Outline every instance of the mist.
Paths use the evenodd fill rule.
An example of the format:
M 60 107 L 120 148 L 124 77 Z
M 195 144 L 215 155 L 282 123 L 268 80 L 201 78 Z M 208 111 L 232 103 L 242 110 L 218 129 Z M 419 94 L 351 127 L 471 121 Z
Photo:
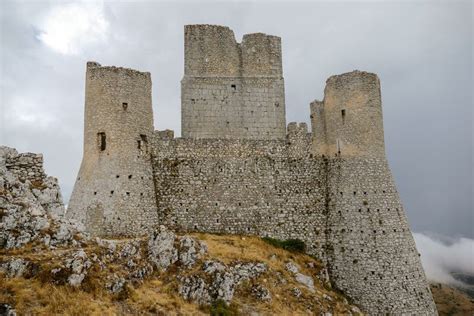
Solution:
M 455 239 L 438 236 L 434 237 L 421 233 L 415 233 L 413 234 L 418 250 L 421 255 L 421 261 L 427 277 L 428 281 L 457 286 L 466 286 L 463 282 L 457 280 L 449 273 L 454 272 L 461 272 L 467 274 L 474 275 L 474 239 L 466 238 L 459 238 Z

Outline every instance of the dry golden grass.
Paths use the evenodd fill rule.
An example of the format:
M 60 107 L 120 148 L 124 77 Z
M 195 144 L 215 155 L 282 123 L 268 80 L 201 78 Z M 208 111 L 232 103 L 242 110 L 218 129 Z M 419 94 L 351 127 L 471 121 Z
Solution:
M 178 285 L 177 274 L 183 275 L 198 274 L 205 278 L 209 277 L 202 272 L 200 263 L 190 270 L 181 270 L 174 266 L 164 273 L 152 275 L 141 284 L 129 285 L 123 295 L 111 295 L 104 287 L 107 277 L 115 273 L 120 276 L 125 271 L 120 262 L 107 262 L 107 268 L 103 270 L 95 266 L 90 269 L 80 288 L 76 289 L 66 285 L 54 285 L 50 271 L 61 263 L 71 249 L 42 250 L 30 245 L 19 250 L 0 253 L 0 261 L 12 256 L 24 258 L 41 266 L 37 274 L 31 279 L 18 278 L 8 279 L 0 274 L 0 301 L 13 305 L 19 315 L 207 315 L 208 311 L 204 308 L 182 299 L 177 292 Z M 257 237 L 205 234 L 197 233 L 192 235 L 207 243 L 208 251 L 203 260 L 218 260 L 229 265 L 237 261 L 265 262 L 270 269 L 256 280 L 244 282 L 236 290 L 233 303 L 245 316 L 256 310 L 262 315 L 308 315 L 308 307 L 312 306 L 313 313 L 318 315 L 320 311 L 331 311 L 336 315 L 347 314 L 348 306 L 341 295 L 323 286 L 318 280 L 316 276 L 322 266 L 317 260 L 304 254 L 292 253 L 268 244 Z M 316 290 L 313 294 L 303 286 L 295 281 L 294 276 L 284 268 L 287 261 L 297 262 L 302 273 L 313 276 Z M 261 284 L 271 292 L 272 300 L 268 302 L 261 301 L 252 296 L 251 289 L 254 284 Z M 107 251 L 91 243 L 83 249 L 88 253 L 102 254 Z M 303 294 L 298 298 L 293 295 L 292 290 L 296 287 L 300 288 Z M 323 298 L 324 294 L 332 297 L 331 301 Z
M 321 310 L 333 310 L 336 315 L 342 315 L 347 309 L 347 305 L 343 303 L 343 297 L 337 293 L 325 288 L 322 284 L 318 284 L 316 275 L 322 267 L 321 263 L 310 256 L 298 253 L 293 253 L 270 245 L 258 237 L 229 235 L 218 235 L 195 233 L 193 235 L 206 243 L 208 247 L 208 258 L 217 259 L 226 264 L 238 261 L 254 261 L 265 262 L 269 268 L 269 272 L 259 278 L 259 283 L 263 284 L 272 294 L 272 300 L 268 302 L 261 302 L 252 297 L 250 290 L 252 284 L 245 284 L 236 292 L 235 303 L 239 306 L 247 306 L 263 315 L 308 315 L 307 306 L 318 301 L 321 305 Z M 301 273 L 313 276 L 316 290 L 313 294 L 303 286 L 295 281 L 293 276 L 285 269 L 285 265 L 289 260 L 299 265 Z M 295 297 L 291 292 L 296 286 L 304 292 L 300 298 Z M 274 273 L 279 273 L 287 280 L 287 284 L 281 284 L 277 279 Z M 324 294 L 331 296 L 334 300 L 330 302 L 322 298 Z M 320 308 L 315 305 L 313 312 L 318 312 Z M 308 268 L 308 263 L 312 263 L 315 268 Z M 269 258 L 276 256 L 274 260 Z
M 68 286 L 56 286 L 39 282 L 38 280 L 18 278 L 7 279 L 0 275 L 0 301 L 14 306 L 18 315 L 69 315 L 73 316 L 78 315 L 116 315 L 116 309 L 114 305 L 107 296 L 96 297 L 84 291 L 74 289 Z
M 143 313 L 159 314 L 166 315 L 207 315 L 200 310 L 199 311 L 199 306 L 188 302 L 179 297 L 175 291 L 169 291 L 167 286 L 163 284 L 163 282 L 159 280 L 150 280 L 147 281 L 134 291 L 126 301 L 127 305 L 134 310 L 140 311 Z
M 457 316 L 470 316 L 474 315 L 474 300 L 464 293 L 452 287 L 446 285 L 436 284 L 431 285 L 431 290 L 440 316 L 448 315 Z

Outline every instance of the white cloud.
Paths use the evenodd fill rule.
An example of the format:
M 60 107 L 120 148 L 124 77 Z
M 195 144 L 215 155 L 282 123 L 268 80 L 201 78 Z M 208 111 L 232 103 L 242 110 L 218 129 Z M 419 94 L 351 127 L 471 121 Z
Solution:
M 102 2 L 86 2 L 80 1 L 63 5 L 59 5 L 52 8 L 47 14 L 39 27 L 41 31 L 37 38 L 50 48 L 59 53 L 69 55 L 79 54 L 86 46 L 105 41 L 109 24 L 104 15 L 104 8 Z
M 448 244 L 436 239 L 421 233 L 413 233 L 414 238 L 418 249 L 421 255 L 421 261 L 428 279 L 431 281 L 447 284 L 462 286 L 464 284 L 451 276 L 450 272 L 461 272 L 474 275 L 474 240 L 467 238 L 460 238 Z

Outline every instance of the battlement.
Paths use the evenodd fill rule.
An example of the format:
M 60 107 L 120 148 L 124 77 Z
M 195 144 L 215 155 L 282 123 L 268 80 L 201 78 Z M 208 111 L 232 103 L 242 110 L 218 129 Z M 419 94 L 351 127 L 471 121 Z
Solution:
M 308 127 L 306 123 L 304 122 L 299 123 L 295 122 L 290 122 L 289 124 L 288 122 L 287 131 L 288 135 L 304 135 L 308 133 Z
M 154 131 L 154 137 L 161 140 L 170 140 L 174 139 L 174 132 L 173 130 L 165 129 L 167 130 L 157 131 L 159 130 Z

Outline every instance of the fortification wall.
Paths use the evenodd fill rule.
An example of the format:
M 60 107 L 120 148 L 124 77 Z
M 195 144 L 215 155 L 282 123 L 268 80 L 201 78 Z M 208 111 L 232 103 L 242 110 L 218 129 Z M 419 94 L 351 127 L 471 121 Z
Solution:
M 259 33 L 245 35 L 241 44 L 237 43 L 231 30 L 227 27 L 207 25 L 190 25 L 185 27 L 185 74 L 181 82 L 182 126 L 182 137 L 187 138 L 265 139 L 285 139 L 285 107 L 284 84 L 282 75 L 280 38 Z
M 170 139 L 170 133 L 155 133 L 153 152 L 153 165 L 157 196 L 158 210 L 162 222 L 178 230 L 214 232 L 267 236 L 283 239 L 298 238 L 304 240 L 312 253 L 323 256 L 325 207 L 324 162 L 321 158 L 309 158 L 310 136 L 306 133 L 308 128 L 304 125 L 290 127 L 291 142 L 275 140 L 271 141 L 209 139 L 205 140 L 180 138 Z M 298 151 L 289 150 L 290 146 L 295 148 L 306 149 Z
M 149 143 L 153 130 L 153 116 L 151 102 L 151 74 L 125 68 L 105 67 L 90 61 L 87 65 L 86 81 L 85 119 L 84 136 L 84 155 L 74 189 L 68 207 L 67 216 L 82 222 L 92 234 L 102 236 L 133 235 L 139 232 L 144 233 L 157 223 L 156 204 L 152 173 Z
M 407 220 L 385 157 L 349 157 L 330 159 L 328 175 L 329 196 L 327 226 L 327 255 L 329 274 L 334 285 L 356 301 L 370 314 L 385 314 L 436 315 L 436 309 L 431 294 Z

